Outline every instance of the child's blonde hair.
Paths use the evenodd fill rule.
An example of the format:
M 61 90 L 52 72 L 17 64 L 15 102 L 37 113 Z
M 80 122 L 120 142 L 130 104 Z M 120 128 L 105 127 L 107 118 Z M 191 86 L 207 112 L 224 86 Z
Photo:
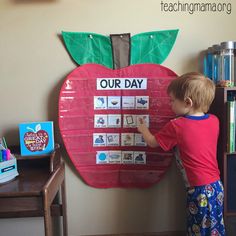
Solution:
M 175 98 L 180 100 L 184 102 L 186 98 L 190 98 L 192 100 L 193 104 L 193 108 L 196 110 L 200 110 L 205 113 L 208 111 L 211 104 L 214 98 L 215 94 L 215 86 L 213 82 L 208 78 L 203 75 L 203 74 L 195 72 L 192 72 L 184 74 L 171 82 L 167 90 L 168 94 L 172 93 Z

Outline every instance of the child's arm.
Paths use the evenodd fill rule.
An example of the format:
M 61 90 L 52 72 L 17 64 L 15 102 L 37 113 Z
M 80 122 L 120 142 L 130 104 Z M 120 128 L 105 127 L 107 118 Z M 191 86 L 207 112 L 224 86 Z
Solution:
M 137 128 L 138 128 L 138 131 L 142 134 L 144 139 L 148 146 L 152 147 L 153 148 L 158 147 L 159 145 L 155 137 L 151 133 L 148 128 L 144 123 L 143 119 L 139 119 L 140 123 Z

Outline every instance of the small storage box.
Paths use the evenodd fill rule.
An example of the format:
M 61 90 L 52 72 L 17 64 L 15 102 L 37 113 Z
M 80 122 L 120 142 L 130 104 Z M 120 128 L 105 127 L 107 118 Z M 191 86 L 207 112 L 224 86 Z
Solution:
M 12 153 L 10 156 L 10 160 L 0 162 L 0 184 L 11 180 L 15 178 L 15 177 L 19 175 L 18 171 L 17 170 L 17 162 L 15 157 Z M 0 150 L 3 150 L 4 148 L 1 144 L 0 146 Z

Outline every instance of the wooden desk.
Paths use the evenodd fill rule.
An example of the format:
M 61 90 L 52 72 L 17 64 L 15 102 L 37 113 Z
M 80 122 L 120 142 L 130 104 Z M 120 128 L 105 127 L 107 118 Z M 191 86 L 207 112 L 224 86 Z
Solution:
M 57 144 L 55 151 L 51 155 L 37 156 L 31 156 L 23 157 L 18 154 L 20 152 L 15 147 L 10 148 L 12 152 L 17 158 L 17 162 L 19 175 L 12 181 L 0 185 L 0 218 L 34 217 L 43 216 L 44 220 L 45 236 L 53 236 L 52 223 L 52 216 L 63 216 L 63 235 L 67 236 L 67 224 L 66 205 L 65 182 L 65 167 L 60 155 L 59 146 Z

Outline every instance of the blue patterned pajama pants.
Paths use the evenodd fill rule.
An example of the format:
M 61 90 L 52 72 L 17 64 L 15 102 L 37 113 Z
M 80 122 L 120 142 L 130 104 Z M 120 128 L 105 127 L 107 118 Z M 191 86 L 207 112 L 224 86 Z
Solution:
M 194 187 L 187 190 L 187 236 L 225 236 L 225 230 L 223 216 L 223 206 L 224 192 L 223 187 L 221 181 L 217 181 L 208 185 Z

